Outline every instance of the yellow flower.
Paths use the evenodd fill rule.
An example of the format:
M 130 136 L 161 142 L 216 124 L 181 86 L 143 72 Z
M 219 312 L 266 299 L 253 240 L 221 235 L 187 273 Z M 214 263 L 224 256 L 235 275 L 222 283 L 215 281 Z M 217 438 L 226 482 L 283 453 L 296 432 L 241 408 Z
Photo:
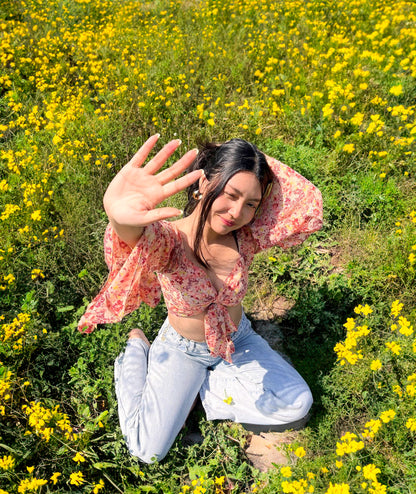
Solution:
M 351 154 L 352 153 L 353 153 L 355 149 L 355 145 L 352 143 L 347 143 L 349 144 L 345 144 L 342 150 Z
M 416 383 L 412 383 L 412 384 L 406 386 L 406 392 L 409 396 L 414 397 L 416 394 Z
M 400 303 L 399 300 L 396 300 L 392 302 L 391 313 L 394 317 L 397 317 L 403 308 L 403 303 Z
M 43 485 L 47 484 L 47 480 L 43 479 L 31 478 L 29 479 L 24 479 L 19 483 L 18 490 L 19 493 L 24 493 L 28 491 L 35 491 L 39 489 L 39 487 L 43 486 Z
M 364 114 L 357 112 L 350 120 L 350 121 L 353 125 L 360 126 L 362 123 L 364 118 Z
M 358 314 L 362 314 L 365 316 L 366 316 L 372 313 L 373 311 L 369 305 L 367 304 L 363 306 L 362 305 L 358 305 L 358 306 L 354 308 L 354 312 Z
M 50 477 L 50 479 L 53 483 L 55 485 L 57 483 L 59 475 L 60 477 L 62 473 L 56 472 Z
M 4 458 L 0 458 L 0 469 L 5 470 L 10 470 L 14 468 L 15 464 L 15 460 L 11 455 L 7 456 L 6 455 L 2 457 Z
M 302 447 L 298 447 L 294 452 L 295 455 L 300 458 L 304 457 L 306 454 L 306 452 L 304 448 Z
M 374 481 L 375 483 L 377 480 L 376 475 L 382 471 L 373 464 L 369 464 L 365 466 L 364 466 L 362 472 L 363 470 L 363 475 L 365 479 Z
M 332 109 L 330 104 L 326 104 L 322 109 L 323 115 L 324 118 L 328 117 L 334 113 L 334 110 Z
M 78 486 L 85 482 L 85 480 L 82 472 L 80 471 L 76 472 L 74 472 L 70 474 L 70 484 Z
M 39 210 L 34 211 L 31 215 L 31 219 L 35 221 L 40 221 L 42 217 L 41 216 L 41 211 Z
M 370 366 L 371 370 L 376 371 L 380 369 L 381 369 L 382 365 L 381 361 L 377 359 L 372 361 Z
M 290 466 L 285 466 L 280 469 L 280 473 L 281 473 L 283 477 L 288 478 L 290 478 L 292 475 L 292 471 Z
M 413 334 L 413 326 L 411 326 L 411 324 L 405 317 L 401 316 L 400 316 L 398 321 L 400 326 L 399 332 L 404 335 L 407 336 L 411 336 L 409 335 Z
M 355 320 L 352 318 L 347 318 L 347 323 L 344 324 L 344 327 L 348 330 L 346 331 L 351 331 L 355 326 Z
M 410 431 L 415 432 L 416 430 L 416 419 L 414 418 L 409 418 L 406 423 L 406 426 Z
M 388 348 L 396 355 L 399 355 L 401 350 L 401 346 L 396 342 L 386 342 L 385 345 Z
M 93 494 L 98 494 L 99 490 L 103 489 L 105 485 L 103 480 L 101 478 L 99 482 L 100 483 L 95 484 L 93 490 Z
M 387 423 L 394 419 L 395 415 L 396 417 L 396 413 L 395 411 L 390 409 L 390 410 L 385 411 L 380 414 L 380 420 L 382 420 L 382 422 Z
M 32 268 L 31 275 L 32 280 L 35 280 L 37 278 L 43 278 L 45 277 L 43 273 L 40 269 L 35 269 L 37 268 L 33 269 Z
M 403 94 L 403 88 L 401 84 L 397 85 L 396 85 L 390 88 L 389 92 L 394 95 L 397 96 Z
M 208 125 L 213 126 L 215 125 L 215 122 L 213 118 L 211 118 L 207 120 Z
M 346 454 L 353 453 L 360 450 L 364 448 L 364 441 L 356 441 L 357 435 L 353 433 L 347 432 L 341 438 L 341 443 L 337 441 L 336 448 L 336 454 L 339 456 L 343 456 Z
M 373 486 L 369 488 L 368 492 L 371 494 L 386 494 L 387 492 L 387 486 L 380 483 L 377 481 L 373 481 L 372 485 Z
M 393 392 L 397 394 L 398 394 L 398 396 L 402 397 L 403 393 L 401 387 L 399 385 L 395 385 L 394 387 L 393 385 Z
M 77 452 L 75 456 L 71 459 L 74 459 L 72 460 L 79 464 L 80 463 L 86 461 L 83 455 L 78 452 Z

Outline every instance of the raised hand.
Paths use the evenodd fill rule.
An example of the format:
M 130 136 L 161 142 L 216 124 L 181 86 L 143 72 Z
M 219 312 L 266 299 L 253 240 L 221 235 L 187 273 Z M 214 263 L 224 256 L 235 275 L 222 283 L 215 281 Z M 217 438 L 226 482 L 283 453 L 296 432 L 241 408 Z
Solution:
M 180 145 L 180 141 L 171 141 L 144 166 L 144 162 L 160 136 L 154 135 L 147 140 L 126 166 L 122 168 L 109 185 L 104 196 L 104 208 L 110 220 L 118 235 L 127 243 L 133 246 L 142 234 L 143 227 L 157 221 L 179 215 L 181 211 L 176 208 L 168 207 L 156 208 L 159 204 L 171 196 L 186 188 L 201 177 L 202 170 L 197 170 L 182 177 L 177 178 L 192 162 L 196 158 L 197 150 L 189 151 L 173 165 L 169 168 L 158 173 L 168 159 Z

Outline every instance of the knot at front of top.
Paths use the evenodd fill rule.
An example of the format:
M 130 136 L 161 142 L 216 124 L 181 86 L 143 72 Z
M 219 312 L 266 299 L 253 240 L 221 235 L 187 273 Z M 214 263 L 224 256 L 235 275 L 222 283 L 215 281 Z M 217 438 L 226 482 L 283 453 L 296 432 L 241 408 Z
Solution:
M 237 328 L 229 314 L 226 306 L 218 302 L 213 302 L 208 306 L 204 321 L 205 325 L 205 333 L 206 341 L 212 356 L 218 356 L 231 363 L 232 361 L 231 356 L 235 350 L 234 345 L 231 339 L 231 334 L 237 330 Z

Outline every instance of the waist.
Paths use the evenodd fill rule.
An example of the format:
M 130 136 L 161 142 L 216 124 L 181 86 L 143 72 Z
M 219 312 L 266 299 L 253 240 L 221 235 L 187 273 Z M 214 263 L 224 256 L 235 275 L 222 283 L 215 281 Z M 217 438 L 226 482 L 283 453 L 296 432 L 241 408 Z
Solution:
M 205 327 L 204 322 L 205 312 L 202 312 L 193 316 L 187 316 L 183 317 L 175 314 L 171 311 L 168 311 L 168 318 L 169 322 L 176 332 L 187 339 L 198 342 L 205 342 Z M 242 305 L 240 304 L 231 307 L 227 307 L 228 312 L 236 327 L 239 325 L 242 318 L 243 312 Z
M 190 350 L 195 349 L 201 351 L 209 351 L 205 338 L 203 341 L 198 341 L 180 334 L 172 325 L 167 317 L 158 333 L 158 337 L 163 340 L 167 340 L 173 343 L 178 343 Z M 231 340 L 233 341 L 242 336 L 247 331 L 252 331 L 250 322 L 243 310 L 242 309 L 241 317 L 237 325 L 237 330 L 231 334 Z

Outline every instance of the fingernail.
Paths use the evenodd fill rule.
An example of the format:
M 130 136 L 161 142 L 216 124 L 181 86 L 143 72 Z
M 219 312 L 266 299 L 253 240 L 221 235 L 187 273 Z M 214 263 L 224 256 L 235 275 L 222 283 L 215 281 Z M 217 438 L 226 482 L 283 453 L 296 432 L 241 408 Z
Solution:
M 178 216 L 183 216 L 184 212 L 183 210 L 179 210 L 179 212 Z
M 158 133 L 154 135 L 159 139 L 160 138 L 160 134 Z
M 182 144 L 182 141 L 179 139 L 177 139 L 174 141 L 177 145 L 178 146 Z
M 199 150 L 200 149 L 196 148 L 194 150 L 196 154 L 199 154 Z

